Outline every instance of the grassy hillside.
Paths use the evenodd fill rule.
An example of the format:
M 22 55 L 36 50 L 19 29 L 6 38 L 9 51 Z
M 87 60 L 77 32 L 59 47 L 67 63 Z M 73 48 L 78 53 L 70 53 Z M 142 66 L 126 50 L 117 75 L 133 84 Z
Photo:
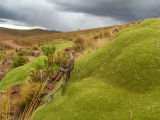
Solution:
M 160 99 L 159 95 L 160 85 L 160 62 L 159 57 L 160 53 L 159 49 L 160 37 L 160 27 L 158 27 L 160 23 L 160 19 L 148 19 L 143 22 L 135 27 L 126 29 L 119 32 L 113 41 L 107 45 L 104 46 L 97 51 L 86 55 L 81 59 L 77 61 L 75 66 L 81 70 L 79 71 L 75 70 L 75 73 L 79 74 L 79 72 L 82 76 L 78 78 L 72 75 L 70 82 L 64 86 L 62 90 L 56 93 L 54 100 L 41 106 L 35 113 L 32 118 L 34 120 L 39 120 L 43 119 L 48 120 L 52 119 L 59 120 L 81 120 L 88 119 L 92 120 L 107 119 L 114 119 L 118 120 L 133 119 L 158 120 L 160 117 Z
M 26 30 L 20 30 L 14 29 L 4 28 L 0 27 L 0 34 L 1 38 L 3 36 L 10 36 L 8 37 L 13 36 L 11 37 L 15 36 L 20 37 L 25 37 L 38 35 L 49 34 L 54 33 L 58 33 L 54 31 L 47 31 L 42 29 L 38 29 Z
M 11 80 L 11 84 L 12 86 L 18 83 L 24 83 L 26 79 L 28 79 L 29 74 L 29 70 L 33 68 L 34 68 L 36 63 L 43 65 L 44 63 L 44 56 L 41 56 L 39 57 L 35 60 L 23 66 L 21 66 L 12 70 L 4 77 L 0 83 L 0 89 L 7 89 L 9 84 L 10 79 Z M 70 41 L 68 42 L 67 42 L 60 44 L 55 44 L 56 48 L 56 52 L 57 51 L 67 48 L 65 47 L 70 47 L 74 45 L 74 43 Z

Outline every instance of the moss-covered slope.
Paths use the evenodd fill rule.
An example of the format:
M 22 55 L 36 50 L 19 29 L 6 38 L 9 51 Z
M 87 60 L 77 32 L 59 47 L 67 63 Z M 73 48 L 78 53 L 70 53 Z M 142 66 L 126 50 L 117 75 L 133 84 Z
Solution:
M 54 119 L 57 120 L 70 120 L 75 119 L 81 120 L 88 119 L 92 120 L 105 119 L 117 119 L 121 120 L 130 119 L 160 119 L 160 98 L 159 93 L 160 87 L 160 52 L 159 48 L 160 40 L 160 19 L 148 19 L 143 22 L 136 27 L 127 29 L 120 31 L 112 42 L 104 46 L 100 49 L 94 53 L 88 54 L 81 59 L 77 61 L 75 66 L 81 70 L 79 71 L 75 69 L 75 73 L 80 73 L 81 77 L 78 78 L 72 75 L 70 82 L 64 86 L 63 90 L 57 93 L 54 100 L 50 102 L 45 104 L 38 109 L 33 116 L 32 119 L 37 120 L 45 119 L 46 120 Z

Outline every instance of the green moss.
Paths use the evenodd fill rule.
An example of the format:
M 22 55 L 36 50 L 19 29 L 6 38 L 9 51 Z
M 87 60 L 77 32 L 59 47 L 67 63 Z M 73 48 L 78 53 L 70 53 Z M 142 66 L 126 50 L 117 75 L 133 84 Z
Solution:
M 57 93 L 54 100 L 41 106 L 35 113 L 32 118 L 34 120 L 39 120 L 43 119 L 47 120 L 52 119 L 80 120 L 89 119 L 93 120 L 102 119 L 117 119 L 121 120 L 128 119 L 153 119 L 158 120 L 160 117 L 159 111 L 160 105 L 159 101 L 160 101 L 159 93 L 160 87 L 160 59 L 159 57 L 160 53 L 159 49 L 160 37 L 160 28 L 156 27 L 155 23 L 160 25 L 160 19 L 150 19 L 143 22 L 134 28 L 125 30 L 125 29 L 118 33 L 114 40 L 109 44 L 104 46 L 97 51 L 86 55 L 81 59 L 76 62 L 75 66 L 81 71 L 75 70 L 75 75 L 80 73 L 81 77 L 75 77 L 73 74 L 71 77 L 70 83 L 66 84 L 62 90 Z
M 70 47 L 74 45 L 76 43 L 71 42 L 73 41 L 70 41 L 66 42 L 62 44 L 55 44 L 56 48 L 56 50 L 61 50 L 67 48 L 65 47 Z

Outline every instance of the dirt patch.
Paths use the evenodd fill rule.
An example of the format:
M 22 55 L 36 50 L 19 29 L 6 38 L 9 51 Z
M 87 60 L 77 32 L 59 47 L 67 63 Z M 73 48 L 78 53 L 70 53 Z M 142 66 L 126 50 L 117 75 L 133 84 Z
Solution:
M 3 41 L 0 41 L 1 43 L 9 46 L 12 48 L 17 49 L 24 48 L 24 46 L 19 45 L 13 42 L 15 41 L 12 40 L 7 40 Z
M 4 78 L 5 74 L 4 72 L 0 72 L 0 81 Z

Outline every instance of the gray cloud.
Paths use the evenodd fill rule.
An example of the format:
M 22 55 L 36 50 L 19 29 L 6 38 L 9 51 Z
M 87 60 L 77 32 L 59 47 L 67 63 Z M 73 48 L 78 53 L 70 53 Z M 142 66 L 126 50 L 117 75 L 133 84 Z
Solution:
M 146 18 L 157 17 L 160 15 L 160 1 L 158 0 L 147 0 L 143 1 L 137 0 L 18 0 L 20 1 L 14 0 L 0 0 L 0 23 L 2 24 L 6 23 L 8 24 L 12 24 L 17 26 L 40 27 L 50 29 L 68 30 L 87 29 L 91 28 L 108 26 L 120 24 L 126 22 L 128 22 L 146 19 Z
M 118 20 L 129 22 L 136 20 L 142 20 L 148 18 L 158 17 L 160 14 L 160 9 L 159 4 L 160 6 L 160 1 L 158 0 L 73 0 L 69 1 L 65 0 L 48 0 L 48 1 L 58 5 L 56 9 L 61 11 L 70 12 L 83 13 L 92 15 L 97 16 L 106 17 L 110 17 L 115 19 Z

